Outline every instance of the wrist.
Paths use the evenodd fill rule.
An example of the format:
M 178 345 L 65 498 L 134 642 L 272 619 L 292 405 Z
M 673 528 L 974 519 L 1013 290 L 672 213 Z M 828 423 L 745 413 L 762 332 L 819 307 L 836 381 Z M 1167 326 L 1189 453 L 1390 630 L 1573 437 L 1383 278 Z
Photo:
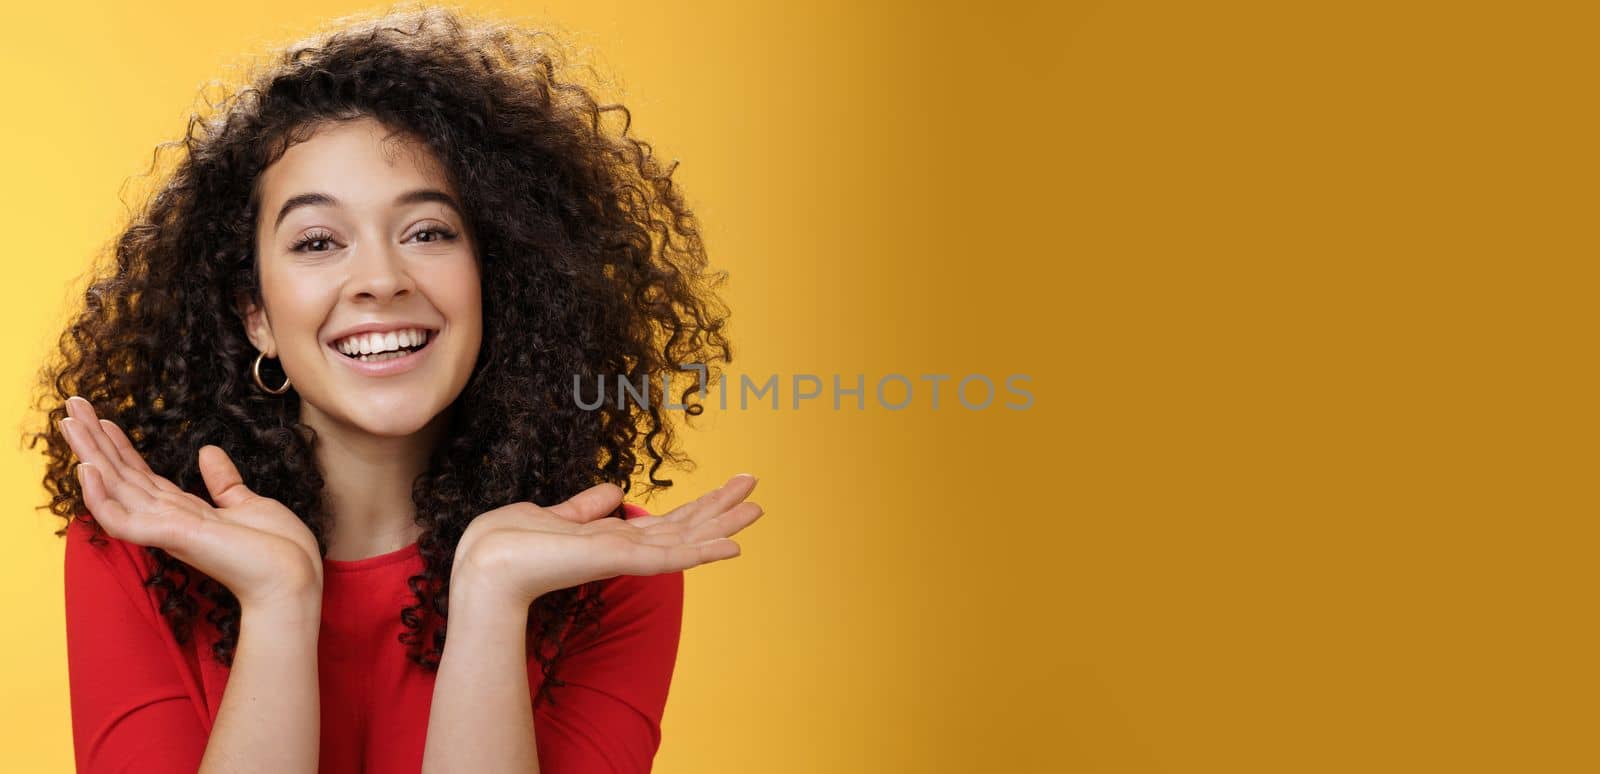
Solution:
M 311 609 L 320 609 L 323 587 L 321 573 L 308 568 L 302 571 L 285 571 L 277 575 L 272 583 L 236 594 L 242 609 L 270 610 L 276 613 L 302 612 Z
M 321 594 L 307 591 L 298 594 L 259 600 L 241 600 L 241 629 L 245 620 L 254 623 L 267 623 L 280 629 L 317 631 L 320 627 L 321 611 Z
M 459 623 L 471 621 L 506 621 L 521 618 L 525 623 L 532 600 L 522 600 L 519 595 L 512 593 L 494 580 L 477 571 L 464 568 L 451 576 L 448 606 L 452 627 Z

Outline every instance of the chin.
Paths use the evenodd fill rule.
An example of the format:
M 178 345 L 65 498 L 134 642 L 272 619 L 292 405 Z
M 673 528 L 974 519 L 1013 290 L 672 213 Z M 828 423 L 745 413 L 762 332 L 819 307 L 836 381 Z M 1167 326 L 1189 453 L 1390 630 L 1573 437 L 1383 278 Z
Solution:
M 408 406 L 392 410 L 386 410 L 378 406 L 371 406 L 347 413 L 349 423 L 355 427 L 375 436 L 400 438 L 413 435 L 421 431 L 437 416 L 438 412 L 430 413 L 421 409 L 421 403 L 413 403 Z

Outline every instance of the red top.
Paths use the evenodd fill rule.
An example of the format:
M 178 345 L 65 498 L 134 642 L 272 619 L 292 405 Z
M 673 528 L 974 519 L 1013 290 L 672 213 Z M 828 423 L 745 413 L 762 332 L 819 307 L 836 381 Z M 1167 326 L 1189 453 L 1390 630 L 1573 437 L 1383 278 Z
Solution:
M 106 545 L 89 544 L 90 528 L 74 519 L 67 530 L 64 574 L 71 711 L 77 768 L 81 773 L 197 771 L 230 673 L 210 655 L 216 632 L 209 623 L 197 623 L 188 644 L 178 644 L 160 613 L 155 590 L 143 587 L 152 565 L 144 549 L 105 535 Z M 421 766 L 435 675 L 410 661 L 398 637 L 404 630 L 399 610 L 414 601 L 405 580 L 424 568 L 417 544 L 359 561 L 326 560 L 319 648 L 319 676 L 321 700 L 320 771 L 325 772 L 418 772 Z M 584 639 L 583 648 L 567 652 L 556 674 L 566 685 L 551 689 L 557 703 L 541 702 L 535 713 L 537 751 L 542 772 L 648 772 L 660 741 L 660 726 L 679 643 L 684 587 L 683 572 L 651 576 L 619 576 L 602 582 L 604 610 L 596 637 Z M 529 656 L 530 697 L 536 695 L 544 679 L 536 658 Z M 645 513 L 630 503 L 628 518 Z

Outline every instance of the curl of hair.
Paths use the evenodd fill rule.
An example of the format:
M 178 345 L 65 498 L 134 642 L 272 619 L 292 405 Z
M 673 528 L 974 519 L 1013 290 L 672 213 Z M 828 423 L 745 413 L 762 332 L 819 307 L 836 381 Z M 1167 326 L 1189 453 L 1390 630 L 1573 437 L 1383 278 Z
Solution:
M 258 206 L 256 181 L 267 166 L 327 122 L 366 116 L 427 145 L 450 174 L 479 247 L 484 321 L 482 348 L 470 380 L 452 407 L 449 428 L 413 489 L 424 569 L 408 581 L 415 602 L 398 611 L 410 660 L 436 670 L 445 640 L 450 570 L 456 545 L 473 517 L 517 500 L 549 505 L 603 481 L 630 490 L 639 472 L 645 494 L 671 485 L 661 468 L 691 464 L 677 448 L 661 376 L 687 363 L 705 364 L 709 385 L 732 356 L 723 329 L 728 313 L 715 293 L 726 274 L 709 271 L 697 219 L 648 143 L 629 135 L 626 107 L 596 102 L 593 90 L 568 73 L 566 48 L 548 32 L 437 8 L 403 8 L 375 17 L 347 17 L 255 66 L 242 85 L 195 112 L 182 139 L 160 145 L 151 170 L 169 150 L 176 159 L 111 246 L 112 260 L 92 275 L 83 301 L 42 370 L 34 406 L 47 419 L 24 437 L 30 447 L 45 444 L 48 509 L 69 521 L 87 514 L 69 446 L 54 428 L 68 396 L 81 395 L 124 430 L 151 467 L 188 492 L 206 497 L 196 453 L 206 443 L 227 449 L 253 490 L 280 501 L 303 519 L 326 554 L 327 521 L 312 429 L 301 423 L 299 398 L 264 394 L 249 375 L 256 352 L 246 336 L 239 298 L 261 303 L 254 239 Z M 148 548 L 163 615 L 180 641 L 186 641 L 206 599 L 205 622 L 219 632 L 213 657 L 231 665 L 239 628 L 240 606 L 229 590 L 159 549 Z M 529 645 L 552 686 L 566 645 L 599 620 L 597 583 L 545 594 L 530 610 Z M 594 409 L 579 408 L 575 387 L 608 377 L 646 386 L 649 402 L 611 400 Z M 676 399 L 698 415 L 701 385 L 689 384 Z

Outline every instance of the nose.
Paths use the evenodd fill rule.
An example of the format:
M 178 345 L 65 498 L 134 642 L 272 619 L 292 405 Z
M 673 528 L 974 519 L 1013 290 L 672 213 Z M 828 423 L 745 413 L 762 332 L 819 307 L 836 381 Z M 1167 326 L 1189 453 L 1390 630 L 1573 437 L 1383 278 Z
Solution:
M 350 264 L 350 272 L 346 285 L 346 295 L 352 300 L 385 303 L 412 293 L 416 287 L 403 258 L 395 248 L 379 241 L 357 248 Z

